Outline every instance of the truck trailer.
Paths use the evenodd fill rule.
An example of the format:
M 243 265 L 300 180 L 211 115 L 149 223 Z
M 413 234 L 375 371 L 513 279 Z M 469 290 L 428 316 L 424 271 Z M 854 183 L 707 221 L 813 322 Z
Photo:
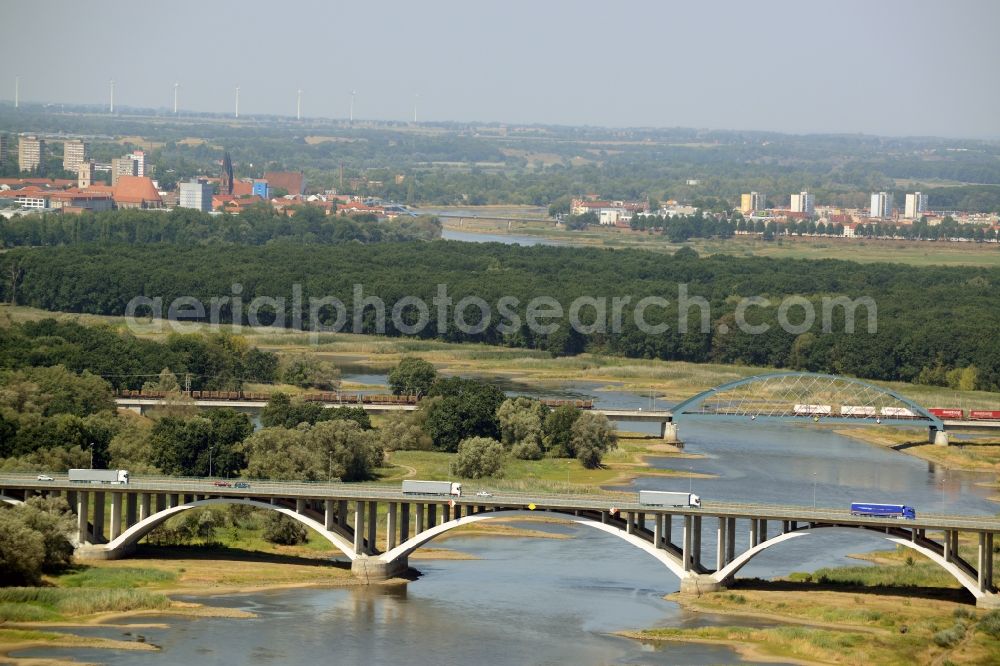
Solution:
M 862 503 L 852 503 L 850 509 L 851 515 L 877 517 L 892 517 L 908 519 L 916 519 L 915 509 L 906 505 L 896 504 Z
M 129 480 L 129 474 L 127 470 L 84 469 L 70 469 L 68 473 L 69 482 L 92 483 L 123 484 L 127 484 Z
M 653 491 L 649 490 L 641 490 L 639 493 L 639 503 L 647 505 L 660 506 L 692 507 L 701 508 L 701 501 L 699 496 L 695 494 L 686 492 Z
M 461 497 L 462 484 L 454 482 L 446 481 L 404 480 L 402 483 L 402 493 L 407 494 L 432 495 L 440 495 Z

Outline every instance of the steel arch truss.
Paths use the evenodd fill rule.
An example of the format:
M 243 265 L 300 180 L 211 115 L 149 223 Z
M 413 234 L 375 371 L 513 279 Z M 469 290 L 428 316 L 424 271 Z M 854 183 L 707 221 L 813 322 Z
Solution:
M 909 426 L 921 426 L 944 430 L 941 420 L 913 401 L 891 390 L 852 378 L 826 374 L 798 372 L 779 372 L 740 379 L 700 393 L 673 407 L 673 420 L 678 422 L 700 420 L 761 421 Z

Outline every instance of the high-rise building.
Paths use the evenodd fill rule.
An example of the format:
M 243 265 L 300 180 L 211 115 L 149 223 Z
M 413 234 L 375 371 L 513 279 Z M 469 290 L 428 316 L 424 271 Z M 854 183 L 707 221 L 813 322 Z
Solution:
M 89 188 L 94 183 L 95 167 L 95 163 L 92 161 L 86 161 L 79 166 L 78 171 L 78 188 L 83 189 Z
M 212 187 L 206 182 L 202 180 L 193 179 L 189 182 L 183 182 L 179 184 L 179 207 L 196 209 L 205 212 L 211 211 L 212 205 Z
M 0 133 L 0 168 L 5 164 L 7 160 L 8 146 L 8 139 L 6 134 Z
M 797 194 L 792 194 L 791 198 L 790 211 L 798 213 L 813 214 L 814 210 L 814 195 L 810 194 L 806 191 L 804 191 Z
M 893 211 L 893 194 L 882 191 L 878 193 L 871 193 L 870 214 L 870 218 L 891 218 Z
M 127 156 L 125 157 L 112 159 L 111 168 L 112 186 L 115 186 L 121 176 L 137 176 L 137 166 L 135 160 Z
M 928 209 L 928 195 L 918 192 L 905 194 L 904 217 L 911 219 L 919 219 Z
M 144 151 L 139 148 L 126 156 L 131 159 L 136 163 L 135 175 L 142 177 L 147 176 L 146 163 L 145 161 L 146 157 Z
M 44 173 L 44 163 L 45 141 L 34 136 L 21 136 L 19 140 L 18 154 L 19 160 L 19 170 L 23 172 L 37 170 Z
M 766 208 L 764 193 L 752 192 L 748 194 L 742 194 L 741 199 L 741 211 L 745 214 L 765 210 Z
M 63 169 L 72 172 L 78 172 L 79 168 L 87 160 L 87 144 L 80 140 L 66 140 L 64 144 Z

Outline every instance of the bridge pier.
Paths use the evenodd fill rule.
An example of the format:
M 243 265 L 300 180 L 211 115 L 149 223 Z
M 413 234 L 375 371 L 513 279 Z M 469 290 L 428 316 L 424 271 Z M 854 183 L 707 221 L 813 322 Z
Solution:
M 355 555 L 364 555 L 364 536 L 365 514 L 365 503 L 358 500 L 355 504 L 355 511 L 354 538 L 353 545 Z
M 661 439 L 667 443 L 680 445 L 682 443 L 679 436 L 677 423 L 672 421 L 664 421 L 661 425 Z
M 718 581 L 710 574 L 690 574 L 681 579 L 680 591 L 682 594 L 697 595 L 724 590 L 726 589 L 725 584 Z
M 407 557 L 401 557 L 391 562 L 386 562 L 376 557 L 361 556 L 353 559 L 351 569 L 353 574 L 358 578 L 366 583 L 382 582 L 399 576 L 409 569 Z
M 80 491 L 76 493 L 77 503 L 76 511 L 77 515 L 77 543 L 82 544 L 90 542 L 88 513 L 89 509 L 89 491 Z
M 929 434 L 928 441 L 936 445 L 946 447 L 950 445 L 950 437 L 948 432 L 931 426 L 929 429 Z

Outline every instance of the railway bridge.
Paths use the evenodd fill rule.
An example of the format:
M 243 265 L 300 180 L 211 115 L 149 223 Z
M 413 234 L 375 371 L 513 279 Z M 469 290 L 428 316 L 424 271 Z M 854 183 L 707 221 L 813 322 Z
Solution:
M 836 534 L 848 541 L 869 533 L 920 553 L 944 569 L 975 597 L 978 606 L 1000 608 L 993 570 L 993 548 L 1000 521 L 991 517 L 919 514 L 915 520 L 855 516 L 842 509 L 791 506 L 713 503 L 698 508 L 641 505 L 634 494 L 566 495 L 499 493 L 457 497 L 403 494 L 397 487 L 331 483 L 272 482 L 194 479 L 136 478 L 123 485 L 73 483 L 60 476 L 51 481 L 40 481 L 31 475 L 0 474 L 0 500 L 16 504 L 35 494 L 65 497 L 76 517 L 75 544 L 80 558 L 113 559 L 129 556 L 143 537 L 173 516 L 198 508 L 240 504 L 279 512 L 314 530 L 350 561 L 354 574 L 368 582 L 387 579 L 408 570 L 408 556 L 436 537 L 461 526 L 500 518 L 542 516 L 587 526 L 618 537 L 649 554 L 680 580 L 682 592 L 695 593 L 723 589 L 750 560 L 768 548 L 819 533 Z
M 659 424 L 661 438 L 670 443 L 681 443 L 679 428 L 685 422 L 734 422 L 749 426 L 776 422 L 809 425 L 891 426 L 911 428 L 927 427 L 929 441 L 941 445 L 949 445 L 949 431 L 1000 431 L 1000 420 L 945 419 L 895 391 L 853 378 L 826 374 L 789 371 L 747 377 L 709 389 L 680 402 L 668 410 L 621 409 L 594 407 L 591 401 L 545 401 L 551 406 L 562 403 L 580 403 L 586 408 L 604 414 L 612 421 L 630 423 L 654 422 Z M 329 393 L 312 396 L 312 400 L 328 408 L 348 406 L 360 407 L 371 413 L 386 413 L 417 410 L 416 397 L 342 395 Z M 268 404 L 268 396 L 261 394 L 244 395 L 237 392 L 228 397 L 208 396 L 196 393 L 181 397 L 201 407 L 228 407 L 250 411 L 260 411 Z M 117 405 L 140 413 L 166 405 L 173 399 L 158 395 L 133 394 L 116 397 Z

